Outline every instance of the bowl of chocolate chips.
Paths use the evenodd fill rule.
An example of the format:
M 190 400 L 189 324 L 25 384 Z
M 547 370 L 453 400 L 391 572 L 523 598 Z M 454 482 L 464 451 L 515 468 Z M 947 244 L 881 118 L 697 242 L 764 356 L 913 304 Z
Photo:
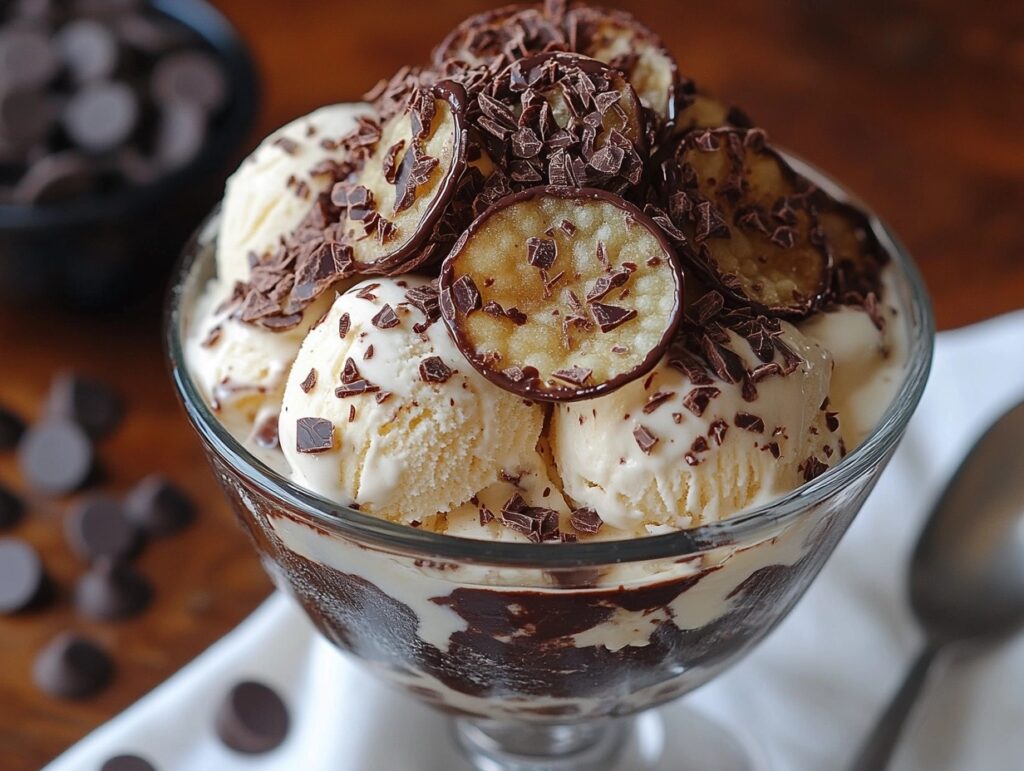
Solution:
M 92 308 L 118 306 L 159 281 L 196 218 L 218 196 L 225 174 L 251 128 L 258 100 L 257 76 L 249 52 L 227 20 L 202 0 L 13 0 L 0 6 L 0 298 L 7 302 L 46 299 L 71 306 Z

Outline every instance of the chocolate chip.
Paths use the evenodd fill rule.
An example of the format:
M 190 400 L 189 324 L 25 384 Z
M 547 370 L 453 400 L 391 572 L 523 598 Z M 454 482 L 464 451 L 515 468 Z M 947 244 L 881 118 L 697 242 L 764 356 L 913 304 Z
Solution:
M 155 767 L 148 761 L 141 757 L 136 755 L 128 755 L 126 754 L 113 757 L 108 760 L 101 766 L 100 771 L 156 771 Z
M 625 323 L 637 317 L 637 310 L 629 309 L 597 302 L 592 302 L 589 306 L 595 321 L 603 333 L 610 332 Z
M 0 539 L 0 615 L 12 614 L 29 608 L 41 598 L 47 585 L 47 577 L 42 563 L 35 549 L 26 542 L 19 539 Z
M 335 431 L 334 424 L 330 421 L 322 418 L 312 417 L 305 417 L 297 419 L 296 450 L 301 453 L 313 454 L 333 450 L 335 443 Z
M 90 639 L 68 632 L 60 635 L 50 642 L 38 655 L 33 665 L 33 680 L 40 689 L 51 696 L 73 699 L 84 698 L 94 695 L 105 687 L 113 677 L 114 669 L 111 659 L 104 650 Z
M 62 116 L 62 124 L 66 133 L 77 146 L 90 153 L 105 153 L 124 143 L 136 128 L 140 115 L 140 106 L 134 91 L 124 83 L 112 82 L 99 82 L 88 85 L 74 94 L 65 107 Z
M 25 425 L 21 418 L 13 412 L 1 406 L 0 407 L 0 451 L 14 448 L 17 444 L 25 430 Z
M 56 45 L 74 80 L 79 84 L 107 78 L 113 75 L 118 63 L 119 53 L 117 40 L 109 27 L 96 20 L 85 18 L 71 20 L 61 28 L 55 39 Z
M 123 416 L 123 404 L 121 398 L 113 387 L 102 381 L 73 374 L 65 374 L 56 378 L 51 388 L 47 406 L 48 414 L 77 422 L 92 438 L 99 438 L 110 434 L 119 424 Z
M 76 151 L 69 150 L 44 156 L 32 164 L 13 190 L 12 196 L 16 202 L 28 205 L 45 205 L 58 203 L 90 194 L 96 189 L 97 179 L 94 168 Z
M 151 77 L 151 90 L 156 100 L 163 103 L 184 102 L 193 103 L 213 113 L 226 102 L 228 91 L 227 77 L 217 58 L 203 51 L 189 50 L 169 55 L 159 61 L 154 68 Z
M 63 494 L 78 489 L 86 482 L 93 468 L 94 456 L 93 447 L 84 431 L 76 423 L 54 418 L 32 427 L 23 435 L 18 448 L 18 460 L 24 478 L 35 488 L 48 494 Z
M 290 717 L 287 707 L 277 692 L 261 682 L 246 681 L 236 685 L 227 693 L 216 714 L 215 723 L 218 736 L 226 746 L 241 753 L 254 754 L 267 752 L 279 746 L 286 739 L 290 725 Z
M 633 431 L 634 438 L 638 446 L 644 454 L 649 454 L 659 440 L 649 429 L 642 425 L 638 425 Z
M 127 618 L 138 614 L 150 603 L 152 596 L 151 586 L 145 578 L 127 564 L 115 560 L 101 559 L 75 583 L 73 598 L 76 609 L 88 618 L 105 621 Z
M 594 509 L 586 507 L 582 507 L 573 510 L 569 520 L 570 525 L 577 531 L 582 533 L 593 534 L 598 532 L 601 528 L 603 524 L 603 520 Z
M 437 383 L 444 383 L 450 378 L 453 372 L 439 356 L 432 356 L 424 359 L 420 362 L 419 369 L 420 375 L 423 381 Z
M 554 240 L 535 237 L 531 237 L 527 239 L 527 260 L 530 265 L 536 267 L 546 269 L 550 268 L 553 264 L 557 256 L 557 245 Z
M 140 481 L 127 495 L 124 504 L 124 511 L 129 520 L 145 534 L 158 537 L 174 534 L 190 524 L 196 517 L 196 508 L 194 502 L 176 485 L 160 474 L 151 474 Z M 274 426 L 274 443 L 276 446 L 276 430 L 277 420 L 275 415 L 269 422 Z
M 10 528 L 19 522 L 24 512 L 24 505 L 20 498 L 1 484 L 0 485 L 0 530 Z
M 38 88 L 47 85 L 58 73 L 60 66 L 59 59 L 50 39 L 40 30 L 25 26 L 16 26 L 12 24 L 5 27 L 0 34 L 0 60 L 3 66 L 3 79 L 5 88 Z
M 81 558 L 90 562 L 102 558 L 120 559 L 132 555 L 140 545 L 139 533 L 134 524 L 128 518 L 118 501 L 106 495 L 92 495 L 81 500 L 67 513 L 64 523 L 65 536 L 71 549 Z

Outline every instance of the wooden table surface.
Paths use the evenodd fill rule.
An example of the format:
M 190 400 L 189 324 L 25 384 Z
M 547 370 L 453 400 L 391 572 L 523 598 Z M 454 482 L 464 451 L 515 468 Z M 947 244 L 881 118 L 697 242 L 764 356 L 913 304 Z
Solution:
M 889 0 L 741 1 L 713 6 L 669 0 L 634 0 L 621 3 L 661 33 L 686 71 L 707 89 L 743 106 L 778 141 L 845 182 L 890 222 L 916 257 L 931 289 L 941 329 L 958 326 L 1022 307 L 1024 297 L 1024 4 L 1010 0 L 975 5 L 949 0 L 903 4 Z M 202 502 L 200 524 L 173 540 L 148 548 L 137 565 L 156 585 L 156 603 L 139 618 L 116 624 L 95 625 L 76 617 L 68 601 L 69 588 L 82 567 L 64 545 L 56 523 L 68 502 L 32 498 L 32 514 L 14 533 L 38 544 L 59 587 L 57 603 L 45 612 L 0 619 L 0 768 L 10 771 L 36 768 L 144 694 L 238 623 L 268 592 L 269 584 L 226 507 L 172 393 L 163 361 L 156 309 L 129 317 L 88 318 L 64 313 L 17 313 L 0 307 L 0 401 L 32 416 L 53 373 L 64 366 L 105 375 L 122 387 L 131 408 L 123 430 L 99 447 L 109 491 L 122 491 L 152 469 L 163 469 Z M 265 99 L 259 126 L 260 134 L 321 104 L 352 99 L 403 63 L 422 61 L 452 23 L 489 4 L 465 0 L 424 3 L 394 0 L 360 3 L 325 0 L 217 0 L 250 42 L 264 76 Z M 28 672 L 35 650 L 59 630 L 69 627 L 89 632 L 116 652 L 118 674 L 112 687 L 93 700 L 68 704 L 43 696 L 32 686 Z M 19 488 L 11 457 L 0 457 L 0 482 Z

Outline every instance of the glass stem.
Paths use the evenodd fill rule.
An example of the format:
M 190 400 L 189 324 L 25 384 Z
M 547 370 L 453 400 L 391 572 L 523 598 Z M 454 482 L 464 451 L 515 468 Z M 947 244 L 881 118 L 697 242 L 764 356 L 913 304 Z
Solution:
M 605 771 L 614 767 L 632 727 L 632 719 L 610 720 L 580 724 L 556 724 L 506 722 L 480 719 L 457 718 L 454 722 L 454 732 L 458 743 L 477 771 Z

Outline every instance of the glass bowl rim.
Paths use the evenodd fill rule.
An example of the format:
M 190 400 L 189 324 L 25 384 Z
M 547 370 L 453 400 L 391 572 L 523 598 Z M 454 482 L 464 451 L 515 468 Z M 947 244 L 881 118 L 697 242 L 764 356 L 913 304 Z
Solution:
M 932 361 L 935 330 L 931 303 L 920 274 L 905 247 L 877 215 L 817 168 L 787 152 L 786 156 L 801 173 L 839 199 L 857 202 L 867 213 L 876 236 L 888 248 L 910 292 L 908 357 L 904 382 L 871 434 L 839 463 L 815 479 L 778 498 L 725 519 L 685 530 L 624 540 L 549 544 L 496 542 L 429 532 L 368 515 L 317 495 L 282 476 L 251 454 L 219 421 L 207 404 L 187 367 L 182 332 L 186 309 L 181 306 L 198 257 L 213 237 L 208 232 L 220 213 L 220 204 L 194 232 L 174 269 L 165 307 L 164 335 L 174 387 L 195 430 L 222 462 L 287 508 L 291 516 L 300 515 L 316 528 L 375 547 L 428 558 L 501 567 L 568 569 L 663 559 L 685 559 L 711 549 L 747 542 L 766 534 L 837 493 L 868 472 L 889 454 L 899 441 L 924 391 Z

